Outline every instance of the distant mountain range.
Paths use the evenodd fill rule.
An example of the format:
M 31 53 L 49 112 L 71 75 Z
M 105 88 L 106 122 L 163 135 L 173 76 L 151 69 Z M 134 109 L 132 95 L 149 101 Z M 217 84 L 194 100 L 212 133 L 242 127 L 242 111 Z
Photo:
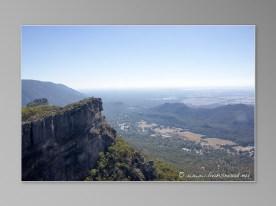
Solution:
M 190 107 L 182 103 L 165 103 L 158 106 L 140 111 L 141 118 L 164 125 L 178 127 L 191 130 L 192 131 L 206 135 L 208 137 L 214 137 L 228 139 L 236 142 L 242 145 L 254 145 L 254 105 L 238 104 L 232 104 L 220 106 L 214 108 Z M 35 99 L 46 98 L 50 104 L 61 106 L 78 101 L 86 97 L 85 95 L 73 89 L 61 84 L 57 84 L 50 82 L 46 82 L 34 80 L 22 80 L 22 105 L 24 106 Z M 108 105 L 105 106 L 107 116 L 117 116 L 116 109 L 109 109 Z M 127 109 L 125 105 L 121 102 L 116 102 L 115 104 L 118 111 Z
M 237 104 L 233 104 L 221 106 L 214 108 L 191 108 L 184 104 L 180 103 L 166 103 L 150 109 L 146 112 L 146 116 L 151 120 L 162 124 L 174 126 L 183 128 L 187 128 L 196 132 L 204 134 L 210 137 L 224 138 L 232 140 L 240 144 L 246 145 L 249 144 L 254 145 L 254 105 Z
M 22 80 L 22 105 L 25 105 L 24 106 L 35 99 L 42 98 L 47 98 L 50 104 L 61 106 L 78 101 L 86 97 L 85 95 L 77 91 L 62 84 L 56 84 L 51 82 L 47 82 L 34 80 Z

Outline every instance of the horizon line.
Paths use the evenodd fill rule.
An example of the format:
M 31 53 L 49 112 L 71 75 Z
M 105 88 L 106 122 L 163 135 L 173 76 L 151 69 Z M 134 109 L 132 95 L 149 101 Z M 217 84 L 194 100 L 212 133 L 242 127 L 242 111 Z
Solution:
M 38 81 L 47 83 L 51 83 L 56 84 L 63 85 L 72 89 L 80 91 L 97 90 L 160 90 L 165 89 L 174 90 L 187 90 L 194 89 L 192 90 L 205 89 L 251 89 L 255 90 L 256 89 L 256 85 L 246 85 L 240 86 L 242 85 L 236 86 L 232 86 L 234 85 L 228 86 L 230 85 L 221 86 L 223 85 L 203 86 L 166 86 L 162 87 L 158 86 L 154 87 L 149 86 L 147 87 L 132 87 L 134 86 L 128 87 L 96 87 L 78 88 L 64 83 L 51 81 L 49 80 L 39 80 L 35 79 L 21 78 L 21 81 L 24 80 Z

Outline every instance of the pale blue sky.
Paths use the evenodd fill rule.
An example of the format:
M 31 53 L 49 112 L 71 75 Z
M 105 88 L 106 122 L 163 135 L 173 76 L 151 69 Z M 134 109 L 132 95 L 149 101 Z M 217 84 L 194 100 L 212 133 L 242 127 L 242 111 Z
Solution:
M 62 83 L 76 89 L 93 89 L 110 88 L 114 89 L 127 88 L 150 88 L 209 87 L 254 87 L 255 75 L 255 26 L 23 26 L 22 32 L 21 67 L 22 79 L 32 79 Z

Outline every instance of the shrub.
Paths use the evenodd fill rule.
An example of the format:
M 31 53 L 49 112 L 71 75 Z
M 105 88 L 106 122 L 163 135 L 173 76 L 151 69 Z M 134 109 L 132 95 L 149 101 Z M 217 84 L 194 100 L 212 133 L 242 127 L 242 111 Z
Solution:
M 146 161 L 143 155 L 135 150 L 131 147 L 121 138 L 117 138 L 114 144 L 108 148 L 108 151 L 104 153 L 100 153 L 97 163 L 96 167 L 90 170 L 89 175 L 85 180 L 88 181 L 146 181 L 151 181 L 158 180 L 162 181 L 167 180 L 178 180 L 178 171 L 173 167 L 159 160 L 155 161 Z

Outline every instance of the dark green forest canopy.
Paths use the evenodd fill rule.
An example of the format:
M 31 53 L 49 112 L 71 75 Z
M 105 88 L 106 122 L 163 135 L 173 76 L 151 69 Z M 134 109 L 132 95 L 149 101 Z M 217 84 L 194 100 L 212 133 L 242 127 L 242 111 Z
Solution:
M 140 153 L 136 151 L 131 147 L 121 138 L 117 138 L 116 142 L 111 146 L 109 148 L 107 152 L 101 153 L 99 159 L 95 168 L 91 170 L 89 176 L 84 180 L 89 181 L 150 181 L 148 180 L 154 181 L 179 180 L 178 174 L 179 172 L 176 168 L 164 162 L 158 160 L 152 161 L 147 161 L 144 156 Z

